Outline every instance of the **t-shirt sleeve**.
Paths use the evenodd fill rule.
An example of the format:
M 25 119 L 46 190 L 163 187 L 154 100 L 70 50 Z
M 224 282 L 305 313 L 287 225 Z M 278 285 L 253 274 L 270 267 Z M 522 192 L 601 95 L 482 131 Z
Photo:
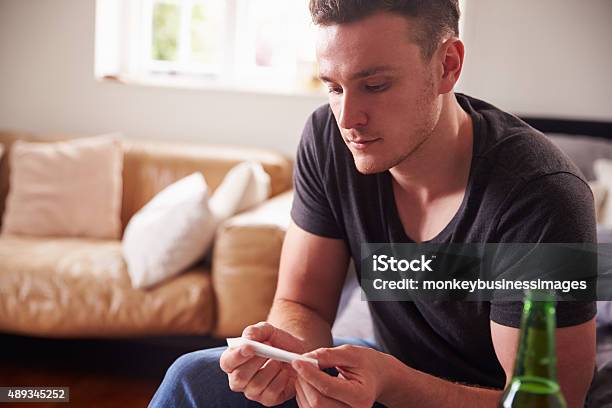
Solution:
M 574 174 L 563 172 L 544 176 L 529 182 L 515 194 L 511 194 L 510 198 L 502 207 L 497 218 L 496 242 L 519 243 L 596 243 L 596 230 L 593 197 L 588 185 Z M 567 327 L 583 323 L 593 318 L 596 313 L 596 302 L 558 301 L 556 309 L 557 327 Z M 490 319 L 499 324 L 512 327 L 520 327 L 522 308 L 522 302 L 491 301 Z
M 306 122 L 298 148 L 294 173 L 294 195 L 291 213 L 292 220 L 301 228 L 313 234 L 325 237 L 339 239 L 343 237 L 331 207 L 326 190 L 328 171 L 325 167 L 328 163 L 327 155 L 329 151 L 328 141 L 321 132 L 321 126 L 317 126 L 317 112 Z

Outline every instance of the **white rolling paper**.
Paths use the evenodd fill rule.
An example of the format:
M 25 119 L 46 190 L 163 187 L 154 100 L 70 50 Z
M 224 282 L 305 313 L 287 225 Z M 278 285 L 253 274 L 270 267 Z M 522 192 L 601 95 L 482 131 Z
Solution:
M 230 348 L 238 347 L 244 344 L 247 344 L 253 347 L 256 355 L 284 362 L 290 363 L 296 360 L 306 361 L 315 365 L 318 367 L 318 361 L 315 359 L 302 356 L 302 355 L 284 350 L 249 339 L 241 337 L 235 338 L 227 338 L 227 343 Z

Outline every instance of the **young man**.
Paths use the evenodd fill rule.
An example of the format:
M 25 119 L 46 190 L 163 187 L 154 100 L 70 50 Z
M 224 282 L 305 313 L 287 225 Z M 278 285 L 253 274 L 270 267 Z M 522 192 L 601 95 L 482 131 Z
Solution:
M 311 13 L 318 28 L 317 53 L 321 78 L 329 89 L 329 104 L 315 111 L 306 124 L 298 151 L 291 225 L 284 241 L 276 297 L 267 322 L 248 327 L 243 336 L 316 358 L 322 368 L 338 367 L 337 378 L 304 363 L 291 365 L 255 356 L 251 347 L 204 351 L 185 355 L 172 366 L 151 405 L 212 407 L 274 405 L 310 407 L 371 407 L 376 401 L 389 407 L 494 407 L 511 377 L 519 333 L 520 303 L 470 302 L 373 302 L 369 304 L 381 350 L 351 345 L 332 348 L 331 330 L 350 256 L 359 261 L 361 242 L 595 242 L 592 194 L 574 166 L 541 135 L 516 118 L 478 100 L 452 92 L 463 67 L 464 47 L 458 36 L 458 0 L 311 0 Z M 569 407 L 582 407 L 593 372 L 595 348 L 594 303 L 558 303 L 557 353 L 559 379 Z

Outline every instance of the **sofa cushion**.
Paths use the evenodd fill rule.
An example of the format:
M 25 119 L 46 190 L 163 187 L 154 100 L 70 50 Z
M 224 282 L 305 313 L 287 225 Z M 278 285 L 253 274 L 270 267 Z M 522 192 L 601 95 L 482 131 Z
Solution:
M 53 143 L 35 143 L 18 141 L 13 144 L 10 154 L 10 187 L 3 219 L 2 233 L 33 236 L 82 237 L 109 239 L 120 237 L 121 229 L 120 221 L 122 154 L 120 142 L 113 137 L 93 137 Z
M 260 163 L 253 162 L 243 162 L 232 168 L 225 176 L 222 182 L 218 187 L 210 201 L 211 209 L 218 219 L 224 220 L 236 214 L 261 203 L 269 197 L 270 193 L 270 177 L 264 170 Z
M 209 190 L 204 176 L 199 171 L 172 184 L 164 189 L 132 217 L 126 228 L 122 243 L 124 257 L 128 265 L 128 271 L 134 287 L 139 288 L 152 286 L 178 274 L 207 254 L 212 244 L 218 224 L 238 212 L 262 202 L 269 196 L 270 178 L 258 163 L 244 162 L 231 169 L 209 201 Z
M 133 289 L 121 253 L 120 241 L 84 239 L 54 239 L 2 236 L 0 240 L 0 331 L 54 337 L 104 337 L 175 334 L 205 334 L 211 329 L 213 300 L 209 272 L 202 267 L 195 268 L 164 284 L 149 290 Z
M 127 263 L 132 285 L 136 288 L 150 287 L 178 274 L 194 263 L 206 253 L 212 243 L 217 224 L 216 220 L 210 210 L 207 184 L 201 173 L 194 173 L 168 186 L 156 195 L 149 203 L 133 216 L 126 228 L 122 242 L 123 255 Z

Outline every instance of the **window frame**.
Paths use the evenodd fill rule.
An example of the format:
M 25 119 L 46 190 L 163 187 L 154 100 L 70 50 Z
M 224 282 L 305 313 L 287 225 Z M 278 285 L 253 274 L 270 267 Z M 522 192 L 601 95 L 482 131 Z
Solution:
M 243 59 L 240 54 L 244 47 L 244 33 L 240 33 L 238 29 L 240 24 L 244 24 L 246 9 L 243 5 L 250 0 L 220 0 L 224 3 L 223 46 L 228 51 L 222 53 L 219 64 L 216 69 L 195 63 L 184 64 L 164 61 L 156 61 L 151 58 L 153 5 L 157 0 L 96 0 L 96 26 L 95 75 L 97 79 L 145 85 L 206 89 L 261 92 L 265 93 L 307 95 L 319 97 L 325 95 L 323 88 L 308 82 L 314 73 L 314 52 L 306 67 L 308 72 L 304 74 L 304 67 L 300 67 L 299 52 L 294 52 L 295 68 L 288 73 L 281 73 L 273 68 L 259 67 L 253 62 L 248 69 L 244 69 Z M 167 3 L 183 3 L 182 9 L 189 8 L 201 0 L 158 0 Z M 183 36 L 188 35 L 189 27 L 182 24 Z M 300 79 L 299 72 L 305 75 Z

